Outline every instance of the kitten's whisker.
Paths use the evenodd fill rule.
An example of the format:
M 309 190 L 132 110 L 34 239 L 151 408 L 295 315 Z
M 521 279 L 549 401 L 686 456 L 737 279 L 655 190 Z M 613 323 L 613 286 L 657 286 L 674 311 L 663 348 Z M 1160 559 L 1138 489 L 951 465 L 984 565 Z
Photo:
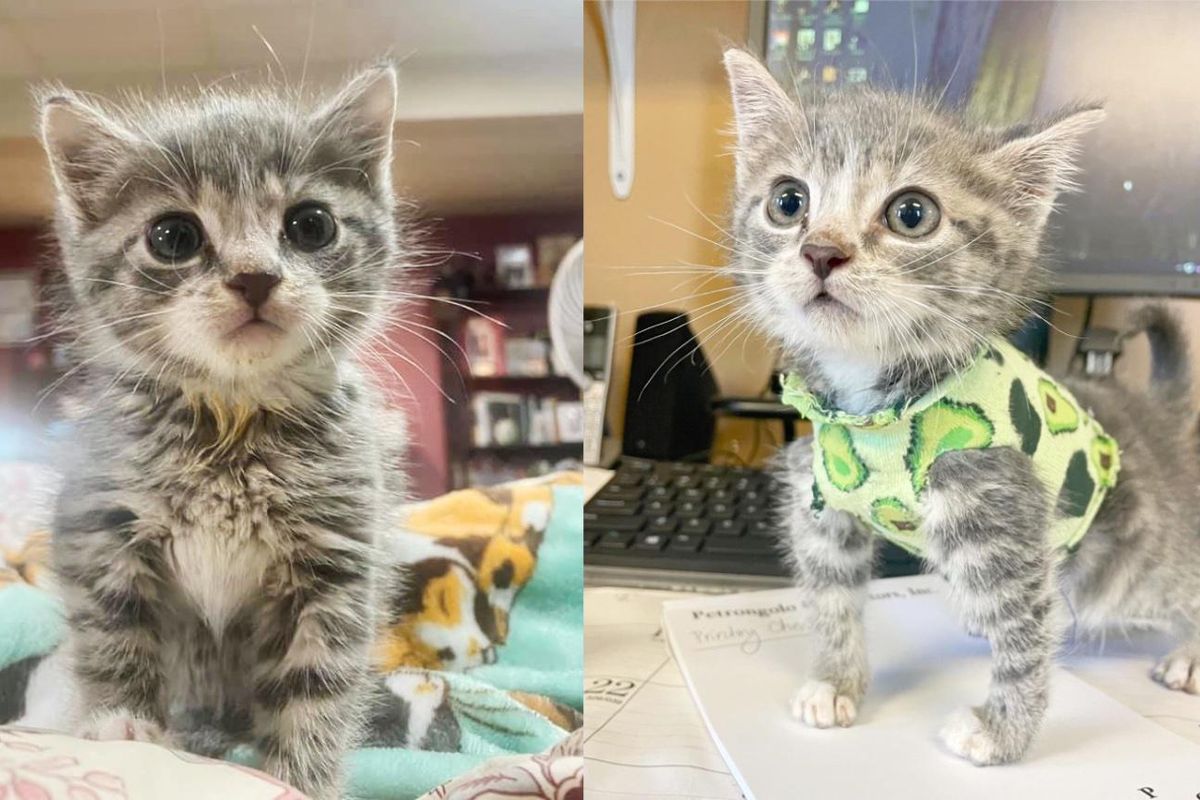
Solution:
M 72 376 L 88 365 L 98 360 L 114 350 L 148 334 L 155 333 L 155 329 L 149 328 L 131 336 L 125 340 L 121 340 L 83 360 L 65 372 L 42 391 L 31 412 L 36 413 L 46 399 L 59 387 Z
M 713 301 L 692 309 L 681 311 L 667 319 L 647 326 L 622 339 L 621 344 L 632 342 L 634 346 L 643 345 L 669 335 L 685 327 L 691 322 L 710 316 L 737 302 L 740 297 L 734 296 Z M 664 332 L 660 332 L 648 338 L 638 338 L 653 330 L 668 325 L 675 326 Z
M 659 308 L 669 305 L 682 304 L 690 300 L 693 300 L 715 294 L 734 292 L 737 290 L 734 287 L 727 286 L 675 297 L 663 301 L 632 309 L 622 309 L 622 313 L 630 314 L 637 313 L 652 309 Z
M 638 397 L 639 402 L 647 389 L 657 375 L 670 360 L 682 349 L 686 348 L 691 343 L 686 340 L 667 355 L 647 380 L 640 390 Z M 722 326 L 736 316 L 722 316 L 701 330 L 695 333 L 694 338 L 696 342 L 696 347 L 699 347 L 701 339 L 716 326 Z M 719 306 L 689 320 L 685 319 L 683 325 L 687 325 L 697 320 L 723 310 Z M 660 334 L 652 338 L 659 338 L 667 334 Z M 680 329 L 682 325 L 667 333 L 673 332 Z M 729 302 L 736 302 L 737 298 L 731 298 Z M 664 380 L 668 377 L 664 374 Z
M 369 352 L 374 346 L 380 346 L 388 353 L 415 368 L 430 385 L 434 388 L 450 403 L 457 403 L 441 386 L 440 382 L 435 380 L 422 365 L 406 353 L 393 347 L 389 341 L 383 338 L 376 337 L 365 344 L 365 351 Z
M 728 315 L 715 322 L 696 335 L 695 342 L 691 349 L 675 360 L 667 370 L 663 377 L 664 382 L 669 379 L 671 372 L 686 360 L 694 358 L 695 354 L 702 349 L 705 340 L 716 340 L 720 334 L 728 330 L 738 322 L 738 314 L 736 310 L 733 314 Z M 685 346 L 689 343 L 685 342 Z
M 932 260 L 913 267 L 911 262 L 906 265 L 912 268 L 903 270 L 895 274 L 902 276 L 921 271 L 952 256 L 965 249 L 988 233 L 987 228 L 985 230 L 962 245 L 946 253 L 940 255 L 936 258 Z
M 155 290 L 123 282 L 97 278 L 91 278 L 84 276 L 80 276 L 74 279 L 85 282 L 104 284 L 126 288 L 136 291 L 159 296 L 170 296 L 169 292 Z
M 766 255 L 754 251 L 754 253 L 739 253 L 732 247 L 689 230 L 683 227 L 678 225 L 654 216 L 649 216 L 649 219 L 677 230 L 698 240 L 706 242 L 728 252 L 748 257 L 765 265 L 770 265 L 771 261 L 762 256 Z M 745 244 L 745 243 L 734 241 L 738 244 Z

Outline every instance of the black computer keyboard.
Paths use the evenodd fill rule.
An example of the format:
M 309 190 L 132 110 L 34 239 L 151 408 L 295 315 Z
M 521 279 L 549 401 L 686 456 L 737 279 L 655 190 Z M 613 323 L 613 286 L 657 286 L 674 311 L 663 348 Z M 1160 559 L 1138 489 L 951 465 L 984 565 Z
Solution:
M 611 480 L 585 506 L 585 561 L 587 565 L 784 577 L 788 574 L 781 552 L 777 507 L 780 485 L 770 474 L 756 469 L 684 462 L 659 462 L 624 457 Z M 876 569 L 877 576 L 910 575 L 921 571 L 919 561 L 894 545 L 885 542 Z

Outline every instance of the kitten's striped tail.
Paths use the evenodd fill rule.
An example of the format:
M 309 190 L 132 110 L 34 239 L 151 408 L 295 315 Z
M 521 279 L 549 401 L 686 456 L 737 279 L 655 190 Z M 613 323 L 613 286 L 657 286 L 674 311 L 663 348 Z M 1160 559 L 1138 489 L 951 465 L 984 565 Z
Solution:
M 1160 394 L 1163 400 L 1183 402 L 1190 409 L 1191 385 L 1191 370 L 1186 336 L 1178 318 L 1161 303 L 1148 303 L 1135 310 L 1130 319 L 1130 326 L 1125 334 L 1126 338 L 1143 331 L 1149 340 L 1151 352 L 1151 389 Z

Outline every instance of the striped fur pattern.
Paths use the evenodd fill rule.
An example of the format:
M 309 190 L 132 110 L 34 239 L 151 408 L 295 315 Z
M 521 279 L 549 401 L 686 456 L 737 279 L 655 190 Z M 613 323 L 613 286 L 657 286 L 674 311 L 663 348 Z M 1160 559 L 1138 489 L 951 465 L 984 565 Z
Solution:
M 390 275 L 406 256 L 395 218 L 389 168 L 396 79 L 390 66 L 366 71 L 314 108 L 286 92 L 207 90 L 197 96 L 110 104 L 54 87 L 41 95 L 43 137 L 57 188 L 57 232 L 67 279 L 61 309 L 74 360 L 66 404 L 74 429 L 61 457 L 67 480 L 59 501 L 53 535 L 53 561 L 70 621 L 69 650 L 83 700 L 81 734 L 171 742 L 217 756 L 232 739 L 256 744 L 269 772 L 317 799 L 341 796 L 342 756 L 359 738 L 376 595 L 383 589 L 377 541 L 401 498 L 400 457 L 404 437 L 353 358 L 354 350 L 381 325 Z M 149 253 L 145 233 L 151 221 L 171 211 L 191 213 L 203 228 L 206 243 L 192 259 L 166 264 Z M 338 224 L 332 243 L 306 253 L 283 236 L 284 210 L 308 200 L 324 203 Z M 258 311 L 272 329 L 241 335 L 250 304 L 225 285 L 232 274 L 269 271 L 282 279 Z
M 736 113 L 736 187 L 732 204 L 730 273 L 741 290 L 748 319 L 779 343 L 785 358 L 831 406 L 866 414 L 923 392 L 967 361 L 986 337 L 1009 334 L 1030 312 L 1028 303 L 1045 292 L 1040 240 L 1057 194 L 1072 188 L 1073 160 L 1082 133 L 1101 119 L 1100 110 L 1077 107 L 1037 123 L 1002 131 L 979 128 L 919 97 L 864 90 L 808 97 L 780 86 L 753 56 L 734 50 L 725 54 Z M 1046 545 L 1048 522 L 1057 511 L 1025 454 L 1003 449 L 956 452 L 939 457 L 931 471 L 922 511 L 928 534 L 928 566 L 946 578 L 950 597 L 970 631 L 987 636 L 993 649 L 992 678 L 984 702 L 953 715 L 940 736 L 947 749 L 979 765 L 1012 762 L 1025 754 L 1045 715 L 1049 669 L 1067 618 L 1065 596 L 1083 632 L 1115 625 L 1163 627 L 1176 632 L 1182 644 L 1152 671 L 1169 688 L 1200 693 L 1200 535 L 1194 489 L 1200 476 L 1186 349 L 1178 325 L 1163 309 L 1148 305 L 1131 323 L 1130 332 L 1145 331 L 1151 340 L 1154 368 L 1148 392 L 1110 382 L 1064 381 L 1122 449 L 1122 473 L 1078 550 L 1064 558 Z M 861 613 L 873 555 L 872 538 L 855 519 L 833 509 L 812 510 L 811 444 L 803 440 L 780 454 L 778 468 L 791 497 L 784 511 L 789 555 L 809 603 L 822 647 L 812 674 L 793 700 L 794 716 L 816 727 L 852 724 L 869 680 Z M 905 239 L 881 223 L 888 198 L 915 186 L 938 200 L 942 224 L 926 237 Z M 806 222 L 789 227 L 770 224 L 763 202 L 779 178 L 803 179 L 811 195 Z M 821 280 L 799 252 L 804 243 L 833 244 L 850 258 Z M 838 302 L 813 303 L 822 290 Z

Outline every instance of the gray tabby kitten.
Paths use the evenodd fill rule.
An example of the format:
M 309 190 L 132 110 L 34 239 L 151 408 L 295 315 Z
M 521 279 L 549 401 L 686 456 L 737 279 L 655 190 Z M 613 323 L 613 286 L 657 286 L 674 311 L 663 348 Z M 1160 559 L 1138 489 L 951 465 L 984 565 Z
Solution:
M 340 796 L 343 752 L 358 738 L 379 578 L 376 542 L 399 496 L 399 433 L 386 419 L 370 383 L 351 356 L 357 343 L 376 332 L 384 315 L 389 275 L 402 255 L 389 171 L 397 83 L 392 67 L 366 70 L 316 109 L 271 90 L 238 94 L 212 88 L 190 98 L 108 104 L 55 88 L 41 94 L 41 131 L 57 191 L 56 229 L 67 279 L 63 312 L 74 337 L 73 428 L 54 532 L 54 562 L 69 616 L 69 651 L 84 703 L 83 736 L 179 743 L 219 756 L 226 741 L 205 739 L 192 728 L 200 722 L 258 746 L 267 771 L 317 799 Z
M 1037 123 L 1004 130 L 982 129 L 914 97 L 864 90 L 801 99 L 786 92 L 753 56 L 733 49 L 725 57 L 737 117 L 736 184 L 732 210 L 732 271 L 750 319 L 779 342 L 791 368 L 833 406 L 863 415 L 919 395 L 972 359 L 982 337 L 1006 335 L 1030 312 L 1025 300 L 1042 294 L 1047 286 L 1039 247 L 1056 195 L 1070 187 L 1080 135 L 1102 119 L 1102 110 L 1070 109 Z M 931 470 L 923 506 L 929 566 L 947 579 L 951 599 L 970 630 L 986 635 L 994 651 L 991 683 L 983 705 L 956 713 L 940 734 L 949 750 L 981 766 L 1013 761 L 1026 752 L 1045 714 L 1050 666 L 1063 625 L 1056 604 L 1065 593 L 1082 627 L 1096 630 L 1108 624 L 1153 625 L 1174 629 L 1183 643 L 1152 674 L 1170 688 L 1200 693 L 1200 544 L 1195 497 L 1200 474 L 1186 353 L 1178 326 L 1160 308 L 1148 307 L 1134 323 L 1151 334 L 1154 395 L 1107 383 L 1066 381 L 1072 392 L 1122 448 L 1122 472 L 1078 550 L 1062 561 L 1045 540 L 1053 505 L 1027 456 L 1010 448 L 956 451 L 940 456 Z M 790 446 L 780 461 L 790 500 L 785 511 L 792 559 L 821 643 L 813 674 L 793 699 L 793 714 L 811 726 L 851 725 L 869 681 L 861 614 L 876 538 L 854 518 L 837 510 L 812 511 L 812 450 L 807 441 Z M 904 210 L 916 198 L 925 214 Z

